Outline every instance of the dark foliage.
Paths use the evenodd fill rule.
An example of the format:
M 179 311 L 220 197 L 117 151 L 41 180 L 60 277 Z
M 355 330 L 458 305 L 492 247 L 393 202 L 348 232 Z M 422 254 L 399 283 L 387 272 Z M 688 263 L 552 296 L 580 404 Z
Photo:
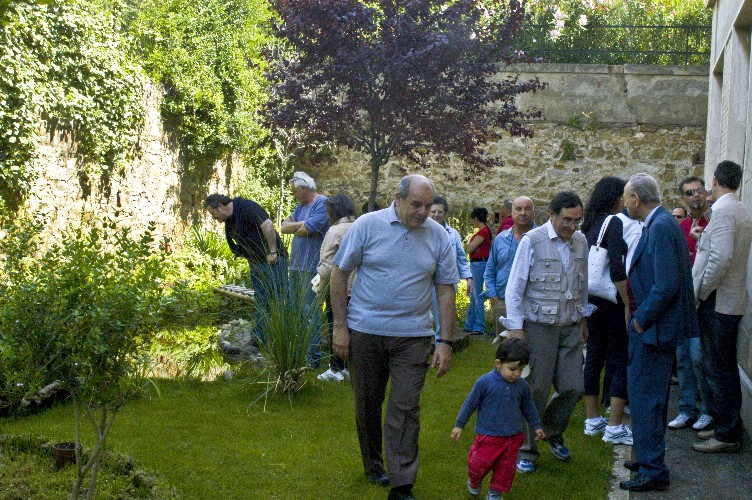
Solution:
M 504 131 L 515 136 L 531 137 L 532 131 L 524 125 L 524 121 L 540 117 L 540 113 L 519 111 L 515 103 L 516 95 L 540 90 L 546 85 L 538 80 L 520 81 L 517 77 L 501 78 L 494 75 L 506 64 L 523 61 L 524 55 L 514 49 L 513 42 L 525 17 L 521 2 L 501 0 L 485 2 L 497 8 L 491 12 L 476 0 L 364 1 L 356 0 L 272 0 L 280 20 L 273 30 L 285 48 L 269 54 L 271 95 L 264 114 L 271 126 L 304 129 L 312 140 L 332 140 L 369 156 L 372 174 L 371 203 L 375 198 L 379 168 L 393 156 L 404 156 L 420 164 L 427 163 L 429 154 L 436 161 L 452 153 L 467 161 L 469 175 L 482 168 L 501 163 L 501 159 L 483 155 L 483 145 L 502 136 Z

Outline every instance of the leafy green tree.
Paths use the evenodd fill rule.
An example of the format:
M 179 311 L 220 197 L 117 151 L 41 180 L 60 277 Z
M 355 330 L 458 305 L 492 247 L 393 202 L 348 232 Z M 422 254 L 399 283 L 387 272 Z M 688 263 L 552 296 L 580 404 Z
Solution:
M 235 152 L 263 161 L 264 154 L 254 156 L 267 134 L 259 124 L 256 111 L 265 98 L 264 61 L 260 54 L 270 40 L 265 28 L 271 12 L 264 0 L 209 0 L 198 2 L 187 0 L 143 0 L 133 2 L 133 20 L 128 23 L 128 29 L 137 41 L 137 49 L 151 78 L 162 85 L 165 91 L 162 107 L 162 115 L 169 128 L 177 132 L 184 162 L 197 181 L 206 180 L 214 163 Z

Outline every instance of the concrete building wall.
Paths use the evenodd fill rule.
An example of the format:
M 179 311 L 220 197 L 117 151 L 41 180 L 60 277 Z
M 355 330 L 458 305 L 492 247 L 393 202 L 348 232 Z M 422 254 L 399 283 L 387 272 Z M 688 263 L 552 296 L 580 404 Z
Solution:
M 708 96 L 708 113 L 705 169 L 704 176 L 707 186 L 711 183 L 714 169 L 718 162 L 728 159 L 744 166 L 744 177 L 740 192 L 741 199 L 752 213 L 752 94 L 750 87 L 752 76 L 750 29 L 752 25 L 752 0 L 707 0 L 706 5 L 713 10 L 713 29 Z M 743 405 L 743 418 L 747 429 L 752 429 L 752 340 L 752 304 L 751 303 L 741 323 L 737 348 L 738 359 L 742 381 Z M 747 274 L 747 293 L 752 297 L 752 254 Z

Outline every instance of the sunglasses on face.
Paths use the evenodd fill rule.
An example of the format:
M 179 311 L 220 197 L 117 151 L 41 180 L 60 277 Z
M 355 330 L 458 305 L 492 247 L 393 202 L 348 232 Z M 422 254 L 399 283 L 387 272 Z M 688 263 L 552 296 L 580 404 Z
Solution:
M 692 196 L 696 194 L 701 194 L 705 193 L 705 188 L 701 187 L 697 187 L 699 188 L 689 189 L 684 191 L 683 194 L 688 197 Z
M 686 216 L 678 214 L 675 214 L 672 216 L 678 220 L 683 220 Z

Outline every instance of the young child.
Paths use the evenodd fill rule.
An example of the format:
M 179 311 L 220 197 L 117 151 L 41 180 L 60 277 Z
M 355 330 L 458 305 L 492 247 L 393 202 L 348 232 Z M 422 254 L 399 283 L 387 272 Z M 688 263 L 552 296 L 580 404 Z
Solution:
M 518 451 L 524 440 L 521 416 L 525 418 L 535 433 L 535 440 L 543 439 L 545 435 L 541 427 L 541 421 L 534 404 L 528 384 L 521 376 L 523 369 L 529 361 L 530 355 L 529 348 L 524 340 L 514 338 L 505 340 L 499 345 L 496 352 L 495 369 L 479 378 L 462 406 L 451 434 L 453 441 L 459 441 L 463 428 L 474 411 L 478 410 L 475 428 L 476 435 L 468 456 L 468 490 L 474 496 L 479 494 L 482 479 L 493 470 L 487 500 L 501 499 L 501 494 L 509 491 L 515 474 Z

